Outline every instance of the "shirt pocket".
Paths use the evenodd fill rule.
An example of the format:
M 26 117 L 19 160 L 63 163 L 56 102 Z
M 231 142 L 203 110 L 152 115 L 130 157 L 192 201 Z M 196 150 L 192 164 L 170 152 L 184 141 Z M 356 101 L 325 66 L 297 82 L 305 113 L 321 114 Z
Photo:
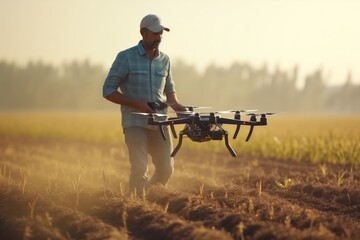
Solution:
M 156 78 L 155 76 L 155 81 L 156 89 L 157 89 L 162 92 L 164 91 L 164 89 L 166 81 L 167 75 L 167 71 L 165 70 L 156 70 L 155 74 Z
M 142 69 L 131 69 L 131 80 L 133 85 L 138 86 L 144 84 L 144 82 L 148 81 L 149 77 L 148 72 L 148 70 Z

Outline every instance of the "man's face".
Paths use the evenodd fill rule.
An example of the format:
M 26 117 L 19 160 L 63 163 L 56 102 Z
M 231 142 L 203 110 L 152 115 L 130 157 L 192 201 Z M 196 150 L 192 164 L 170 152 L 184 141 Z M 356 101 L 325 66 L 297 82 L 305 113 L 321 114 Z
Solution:
M 157 32 L 153 32 L 147 29 L 142 29 L 141 33 L 143 38 L 143 42 L 146 48 L 154 50 L 154 49 L 158 49 L 159 46 L 161 42 L 163 31 Z

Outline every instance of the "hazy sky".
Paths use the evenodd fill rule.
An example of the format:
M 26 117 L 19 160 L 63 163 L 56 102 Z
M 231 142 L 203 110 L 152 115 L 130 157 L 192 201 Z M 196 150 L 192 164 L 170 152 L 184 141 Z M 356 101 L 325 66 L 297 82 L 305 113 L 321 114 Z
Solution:
M 92 63 L 99 63 L 109 68 L 118 51 L 135 45 L 140 40 L 139 25 L 141 18 L 150 12 L 160 16 L 164 25 L 171 29 L 170 33 L 164 32 L 161 50 L 167 53 L 173 60 L 182 59 L 189 64 L 193 64 L 200 70 L 212 63 L 225 67 L 236 61 L 247 62 L 257 67 L 267 63 L 271 71 L 277 66 L 284 70 L 290 70 L 293 66 L 299 65 L 301 74 L 307 74 L 321 67 L 332 83 L 343 82 L 348 72 L 352 72 L 354 82 L 360 83 L 360 1 L 351 0 L 183 0 L 51 0 L 0 0 L 0 26 L 1 32 L 0 59 L 10 60 L 23 64 L 31 60 L 60 64 L 66 61 L 89 59 Z

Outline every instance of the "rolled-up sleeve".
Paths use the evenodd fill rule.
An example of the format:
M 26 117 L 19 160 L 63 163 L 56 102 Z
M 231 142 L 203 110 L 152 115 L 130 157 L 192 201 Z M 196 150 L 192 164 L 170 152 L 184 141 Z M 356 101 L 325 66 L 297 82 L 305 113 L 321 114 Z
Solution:
M 105 80 L 103 86 L 103 97 L 107 97 L 108 96 L 112 93 L 118 90 L 118 88 L 121 82 L 125 79 L 128 74 L 129 70 L 129 65 L 125 55 L 122 51 L 117 56 L 113 63 Z
M 175 84 L 173 80 L 171 68 L 170 62 L 169 61 L 168 74 L 166 80 L 164 91 L 165 94 L 171 93 L 175 92 Z

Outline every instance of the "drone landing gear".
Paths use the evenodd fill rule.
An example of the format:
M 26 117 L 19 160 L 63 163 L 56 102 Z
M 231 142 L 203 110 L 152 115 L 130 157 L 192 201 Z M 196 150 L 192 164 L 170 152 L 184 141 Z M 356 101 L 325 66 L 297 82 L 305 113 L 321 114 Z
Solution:
M 179 136 L 179 140 L 177 145 L 173 151 L 170 156 L 173 157 L 176 155 L 180 148 L 182 144 L 183 136 L 183 132 L 180 132 Z
M 228 136 L 228 132 L 225 132 L 224 135 L 225 140 L 225 144 L 230 153 L 233 157 L 237 157 L 237 155 L 235 151 L 233 149 L 229 143 Z
M 225 144 L 228 150 L 233 157 L 237 157 L 237 155 L 233 148 L 231 146 L 228 139 L 228 132 L 224 132 Z M 182 145 L 183 137 L 184 133 L 182 132 L 180 132 L 179 136 L 179 140 L 177 145 L 174 149 L 170 156 L 172 157 L 176 157 L 175 156 L 181 147 Z

